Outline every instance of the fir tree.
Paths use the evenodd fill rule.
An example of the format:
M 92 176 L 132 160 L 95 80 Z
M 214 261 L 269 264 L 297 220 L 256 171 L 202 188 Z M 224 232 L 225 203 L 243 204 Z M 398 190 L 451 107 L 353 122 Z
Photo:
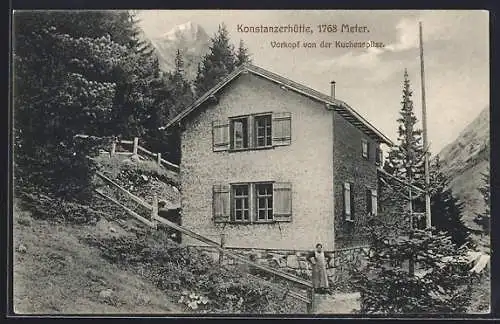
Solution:
M 446 181 L 441 172 L 434 172 L 433 182 L 434 208 L 433 217 L 439 217 L 438 225 L 447 229 L 452 237 L 441 231 L 431 228 L 423 230 L 407 225 L 414 222 L 409 211 L 409 188 L 389 177 L 380 177 L 379 195 L 382 213 L 388 213 L 389 217 L 382 215 L 372 217 L 364 230 L 371 235 L 370 251 L 366 268 L 359 270 L 354 269 L 356 285 L 361 293 L 361 313 L 397 314 L 408 313 L 445 313 L 465 312 L 470 301 L 471 287 L 468 264 L 465 255 L 465 249 L 458 249 L 452 240 L 454 234 L 457 241 L 463 240 L 460 219 L 460 205 L 446 189 Z M 420 131 L 415 128 L 417 120 L 414 114 L 407 71 L 405 70 L 404 79 L 402 107 L 398 121 L 398 145 L 392 148 L 384 168 L 389 173 L 402 180 L 424 188 L 424 149 L 421 143 Z M 412 190 L 412 198 L 418 195 L 420 201 L 423 195 Z M 451 219 L 454 225 L 443 224 Z
M 405 182 L 424 189 L 424 149 L 421 143 L 421 131 L 416 128 L 417 119 L 413 110 L 412 92 L 406 68 L 404 72 L 403 91 L 401 105 L 400 116 L 397 120 L 398 124 L 398 136 L 397 145 L 391 148 L 384 165 L 384 170 Z M 380 193 L 381 206 L 385 206 L 386 214 L 391 214 L 396 217 L 409 208 L 410 191 L 409 187 L 397 182 L 382 178 L 381 180 Z M 424 207 L 422 194 L 411 189 L 412 211 L 422 211 Z M 415 219 L 411 221 L 412 226 L 416 226 L 419 221 Z
M 171 107 L 169 114 L 169 119 L 174 117 L 184 109 L 193 102 L 194 96 L 191 85 L 187 78 L 184 67 L 184 61 L 181 51 L 177 50 L 175 61 L 175 68 L 173 72 L 169 77 L 170 84 L 172 91 L 172 98 L 175 98 L 175 101 L 171 103 L 170 107 Z
M 470 234 L 462 219 L 463 203 L 453 196 L 452 192 L 448 185 L 448 182 L 444 174 L 442 173 L 439 156 L 434 159 L 431 169 L 430 177 L 431 187 L 430 196 L 431 194 L 431 207 L 432 225 L 439 231 L 443 231 L 450 235 L 453 242 L 458 248 L 467 242 Z
M 240 40 L 238 48 L 236 54 L 236 66 L 240 66 L 247 63 L 251 63 L 251 60 L 250 55 L 248 49 L 245 45 L 243 41 L 244 40 Z
M 377 218 L 373 218 L 366 230 L 371 236 L 371 247 L 366 268 L 354 270 L 354 281 L 361 294 L 361 312 L 373 314 L 418 314 L 441 313 L 464 313 L 469 305 L 472 288 L 466 255 L 466 250 L 457 248 L 448 236 L 434 232 L 430 229 L 422 230 L 404 228 L 400 221 L 389 222 Z M 413 271 L 409 265 L 409 260 L 418 260 L 419 271 Z
M 235 69 L 236 65 L 236 59 L 233 46 L 230 42 L 229 34 L 225 25 L 221 24 L 219 27 L 218 31 L 211 39 L 210 51 L 203 57 L 202 62 L 198 69 L 198 73 L 195 80 L 195 84 L 196 94 L 198 97 L 210 89 Z
M 115 100 L 114 119 L 115 124 L 113 128 L 117 130 L 117 135 L 128 138 L 136 136 L 143 138 L 151 129 L 157 128 L 157 112 L 167 110 L 168 106 L 166 99 L 168 95 L 163 90 L 167 85 L 160 72 L 158 59 L 151 43 L 142 37 L 142 33 L 138 25 L 139 21 L 134 11 L 124 11 L 119 13 L 115 21 L 114 28 L 121 31 L 121 35 L 130 54 L 125 64 L 121 68 L 117 83 L 117 95 Z
M 389 151 L 387 162 L 384 168 L 390 173 L 405 181 L 412 181 L 410 182 L 424 189 L 424 149 L 422 144 L 421 131 L 416 128 L 417 119 L 413 109 L 412 92 L 407 71 L 405 68 L 402 101 L 402 107 L 400 111 L 400 116 L 397 120 L 399 124 L 398 131 L 398 145 L 393 148 Z
M 146 137 L 150 148 L 163 154 L 171 162 L 176 163 L 180 163 L 179 140 L 176 136 L 176 132 L 172 133 L 168 130 L 158 130 L 159 127 L 163 126 L 171 119 L 191 104 L 194 99 L 191 83 L 187 79 L 184 67 L 184 60 L 181 51 L 177 49 L 175 60 L 175 67 L 173 71 L 167 74 L 163 88 L 156 91 L 157 98 L 162 98 L 157 110 L 155 111 L 153 121 L 147 132 Z

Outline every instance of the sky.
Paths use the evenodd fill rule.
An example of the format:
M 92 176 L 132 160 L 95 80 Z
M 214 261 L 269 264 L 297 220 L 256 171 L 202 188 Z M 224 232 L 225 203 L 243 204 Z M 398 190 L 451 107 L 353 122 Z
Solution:
M 153 10 L 139 12 L 140 24 L 148 37 L 158 37 L 178 25 L 190 22 L 200 25 L 211 37 L 222 22 L 226 25 L 232 40 L 236 45 L 241 38 L 248 47 L 254 64 L 322 92 L 330 94 L 330 81 L 336 81 L 336 98 L 346 102 L 379 130 L 395 142 L 397 138 L 397 123 L 401 102 L 404 68 L 408 70 L 413 96 L 414 109 L 420 124 L 422 114 L 418 22 L 423 24 L 423 38 L 428 138 L 431 152 L 436 155 L 446 145 L 454 140 L 459 134 L 484 108 L 489 106 L 489 19 L 487 11 L 459 10 L 435 10 L 417 11 L 395 10 L 388 11 L 290 10 Z M 246 33 L 238 30 L 239 24 L 246 26 L 306 25 L 311 27 L 313 33 Z M 341 48 L 333 46 L 336 41 L 371 41 L 383 43 L 385 47 L 357 48 Z M 317 48 L 278 48 L 271 45 L 272 41 L 283 42 L 313 42 L 317 44 Z M 340 32 L 343 24 L 365 26 L 368 32 L 360 33 Z M 320 32 L 318 25 L 337 25 L 337 32 Z M 333 44 L 330 48 L 320 48 L 321 41 Z

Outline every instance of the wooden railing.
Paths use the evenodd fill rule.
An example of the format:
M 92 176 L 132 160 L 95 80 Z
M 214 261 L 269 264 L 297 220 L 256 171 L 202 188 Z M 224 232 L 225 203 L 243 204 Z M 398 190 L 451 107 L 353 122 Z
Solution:
M 307 303 L 307 312 L 312 313 L 314 309 L 314 295 L 313 286 L 311 282 L 296 276 L 252 261 L 224 247 L 224 241 L 222 237 L 221 242 L 217 242 L 186 228 L 168 220 L 158 215 L 158 199 L 155 194 L 153 198 L 153 204 L 148 203 L 131 193 L 111 179 L 98 171 L 96 175 L 110 185 L 119 190 L 132 200 L 150 211 L 150 215 L 149 219 L 140 215 L 113 198 L 108 196 L 100 190 L 96 189 L 97 193 L 104 198 L 112 202 L 123 209 L 132 216 L 143 223 L 151 227 L 156 229 L 158 223 L 165 225 L 207 245 L 219 251 L 220 258 L 224 257 L 228 257 L 250 266 L 268 273 L 304 288 L 307 292 L 307 297 L 295 292 L 291 291 L 271 283 L 266 284 L 275 290 L 286 291 L 287 295 Z
M 131 155 L 139 155 L 139 152 L 151 157 L 155 158 L 158 165 L 164 165 L 178 172 L 179 170 L 179 166 L 170 162 L 166 160 L 161 157 L 161 153 L 154 153 L 139 145 L 139 140 L 136 136 L 133 140 L 116 140 L 111 143 L 110 154 L 111 156 L 116 155 L 122 154 Z M 123 144 L 132 146 L 132 150 L 125 152 L 120 152 L 116 150 L 117 146 Z

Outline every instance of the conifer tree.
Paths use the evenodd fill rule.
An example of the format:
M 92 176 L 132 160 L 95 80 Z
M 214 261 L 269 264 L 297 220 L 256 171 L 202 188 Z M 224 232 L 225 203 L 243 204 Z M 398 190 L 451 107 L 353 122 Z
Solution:
M 196 91 L 196 96 L 200 96 L 211 88 L 234 70 L 236 66 L 236 59 L 233 45 L 230 42 L 229 34 L 225 25 L 220 24 L 217 32 L 211 39 L 210 51 L 203 57 L 201 65 L 198 68 L 198 73 L 194 82 Z
M 139 25 L 139 21 L 134 11 L 122 11 L 115 20 L 115 29 L 119 29 L 130 54 L 126 63 L 122 65 L 122 70 L 117 85 L 117 94 L 115 102 L 114 120 L 118 135 L 129 138 L 134 136 L 143 137 L 152 129 L 156 128 L 157 112 L 168 110 L 166 99 L 168 96 L 163 89 L 167 86 L 167 80 L 164 80 L 160 72 L 158 59 L 151 43 L 143 37 Z
M 414 113 L 411 88 L 407 70 L 405 68 L 404 75 L 402 105 L 400 112 L 400 116 L 397 120 L 399 124 L 398 129 L 398 144 L 389 151 L 387 162 L 384 168 L 390 173 L 405 181 L 412 181 L 410 182 L 424 189 L 424 150 L 422 142 L 421 131 L 416 128 L 417 119 Z
M 402 226 L 402 222 L 398 220 L 391 222 L 377 218 L 373 218 L 365 230 L 371 237 L 371 247 L 366 268 L 354 270 L 354 282 L 361 294 L 361 313 L 376 314 L 419 314 L 442 313 L 465 313 L 471 301 L 472 283 L 465 249 L 458 249 L 448 236 L 429 229 L 421 230 Z M 409 259 L 418 260 L 418 271 L 413 271 L 409 265 Z
M 465 256 L 466 250 L 456 248 L 466 237 L 460 221 L 460 205 L 446 188 L 446 179 L 439 169 L 439 160 L 434 167 L 432 192 L 434 199 L 432 216 L 436 219 L 437 230 L 432 228 L 421 230 L 415 227 L 413 216 L 409 212 L 409 187 L 385 177 L 380 177 L 381 206 L 383 213 L 389 213 L 391 217 L 372 217 L 365 230 L 371 237 L 370 252 L 366 268 L 354 271 L 356 278 L 355 282 L 361 294 L 361 312 L 366 313 L 396 314 L 409 313 L 456 313 L 465 312 L 470 301 L 471 287 L 468 264 Z M 413 110 L 410 85 L 406 69 L 404 79 L 402 107 L 398 121 L 398 145 L 390 150 L 384 169 L 402 181 L 424 188 L 424 149 L 421 143 L 420 131 L 415 128 L 416 120 Z M 423 195 L 412 190 L 412 196 L 419 195 Z
M 243 41 L 244 40 L 240 40 L 238 48 L 236 54 L 236 66 L 240 66 L 247 63 L 251 63 L 251 60 L 250 55 L 248 49 L 245 45 Z
M 65 197 L 76 197 L 88 193 L 92 164 L 86 157 L 96 152 L 90 148 L 77 147 L 73 136 L 79 134 L 90 134 L 103 137 L 113 131 L 106 126 L 111 125 L 112 113 L 116 91 L 115 77 L 127 60 L 128 52 L 124 46 L 113 41 L 108 33 L 102 27 L 110 17 L 100 13 L 83 13 L 79 14 L 55 12 L 21 12 L 16 14 L 14 21 L 14 30 L 16 37 L 13 56 L 14 62 L 15 156 L 16 185 L 25 189 L 41 190 Z
M 412 92 L 407 70 L 405 68 L 404 75 L 400 116 L 397 120 L 398 124 L 398 137 L 397 144 L 389 150 L 388 156 L 384 165 L 384 170 L 403 181 L 415 185 L 420 188 L 424 188 L 424 149 L 422 144 L 421 131 L 416 128 L 417 119 L 413 110 Z M 380 185 L 380 201 L 381 209 L 385 209 L 386 217 L 397 217 L 403 212 L 408 211 L 409 207 L 410 193 L 412 201 L 412 211 L 423 211 L 423 200 L 420 193 L 413 190 L 410 192 L 409 187 L 388 179 L 381 178 Z M 419 220 L 412 220 L 411 223 L 414 227 Z
M 175 61 L 175 68 L 173 72 L 169 77 L 170 85 L 172 89 L 172 98 L 175 98 L 175 101 L 171 103 L 170 107 L 169 118 L 173 118 L 191 103 L 193 102 L 194 96 L 191 85 L 187 78 L 184 67 L 184 60 L 181 51 L 177 50 Z
M 439 155 L 432 161 L 430 177 L 431 179 L 431 206 L 432 226 L 436 228 L 439 231 L 443 231 L 450 235 L 453 242 L 458 248 L 467 242 L 470 234 L 462 219 L 463 203 L 453 196 L 451 189 L 449 188 L 447 180 L 441 169 Z
M 171 162 L 176 163 L 180 162 L 179 142 L 180 138 L 175 137 L 179 134 L 170 130 L 159 130 L 158 128 L 164 126 L 170 119 L 174 117 L 193 102 L 194 96 L 191 83 L 188 81 L 184 66 L 184 61 L 181 50 L 177 50 L 175 60 L 175 67 L 172 72 L 166 73 L 164 87 L 156 91 L 157 98 L 162 98 L 160 103 L 157 109 L 154 113 L 151 125 L 148 129 L 146 136 L 150 148 L 163 154 Z

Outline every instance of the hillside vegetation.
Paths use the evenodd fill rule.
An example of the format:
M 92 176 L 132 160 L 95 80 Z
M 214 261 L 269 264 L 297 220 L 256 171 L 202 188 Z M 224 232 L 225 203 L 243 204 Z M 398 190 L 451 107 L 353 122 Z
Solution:
M 14 306 L 16 312 L 24 314 L 57 313 L 99 313 L 103 314 L 122 313 L 302 313 L 306 311 L 305 304 L 272 289 L 257 277 L 247 278 L 235 267 L 221 267 L 211 257 L 196 250 L 180 246 L 169 239 L 167 231 L 149 229 L 118 208 L 101 198 L 94 197 L 89 205 L 72 204 L 48 197 L 41 200 L 42 204 L 32 204 L 27 196 L 19 199 L 15 209 L 14 222 L 15 251 L 14 258 Z M 161 181 L 165 170 L 149 168 L 148 163 L 126 159 L 122 161 L 110 160 L 102 164 L 101 170 L 137 195 L 146 198 L 156 193 L 165 199 L 171 199 L 169 205 L 176 206 L 179 192 L 174 187 Z M 56 213 L 62 217 L 53 217 Z

